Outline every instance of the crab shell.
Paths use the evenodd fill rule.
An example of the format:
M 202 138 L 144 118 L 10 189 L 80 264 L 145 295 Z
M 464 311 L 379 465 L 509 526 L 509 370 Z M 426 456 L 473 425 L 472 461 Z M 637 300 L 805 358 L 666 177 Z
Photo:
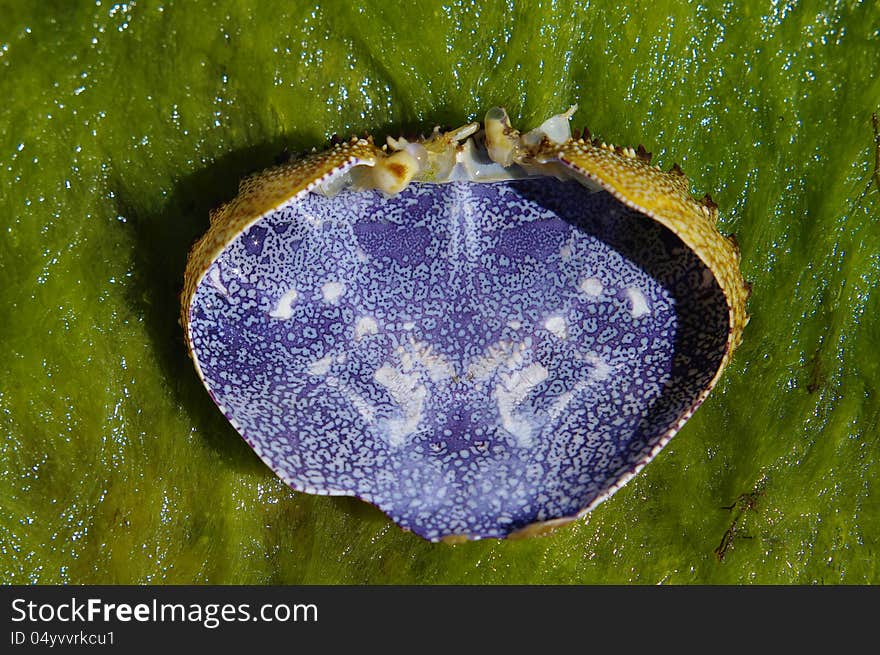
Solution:
M 698 200 L 690 194 L 688 180 L 676 164 L 669 172 L 652 165 L 646 150 L 616 147 L 585 138 L 572 138 L 567 127 L 573 108 L 523 135 L 511 127 L 505 110 L 495 108 L 487 114 L 484 126 L 474 123 L 446 133 L 436 129 L 430 137 L 412 141 L 389 138 L 386 146 L 378 147 L 371 138 L 354 138 L 243 180 L 236 198 L 210 214 L 211 227 L 190 251 L 181 298 L 182 324 L 188 349 L 199 374 L 217 404 L 253 448 L 292 488 L 315 493 L 358 496 L 378 506 L 405 527 L 428 539 L 454 542 L 485 537 L 520 537 L 541 534 L 584 515 L 626 483 L 665 446 L 709 394 L 739 344 L 748 318 L 745 307 L 750 290 L 739 270 L 740 255 L 735 239 L 721 235 L 716 228 L 717 208 L 708 195 Z M 372 194 L 377 203 L 415 192 L 420 185 L 521 178 L 553 180 L 554 188 L 568 189 L 573 179 L 589 191 L 605 191 L 633 216 L 649 218 L 673 234 L 711 275 L 726 304 L 726 341 L 718 340 L 724 350 L 714 361 L 718 366 L 705 377 L 707 382 L 642 450 L 601 483 L 584 506 L 563 510 L 561 515 L 534 514 L 532 520 L 489 531 L 457 522 L 458 529 L 421 530 L 395 515 L 395 509 L 372 495 L 328 485 L 324 487 L 279 471 L 278 457 L 291 457 L 289 446 L 284 452 L 271 450 L 264 435 L 256 438 L 227 405 L 215 374 L 209 381 L 203 371 L 209 359 L 216 364 L 217 352 L 206 352 L 193 326 L 205 318 L 195 299 L 200 288 L 213 286 L 211 294 L 229 293 L 213 267 L 224 252 L 243 240 L 255 225 L 314 198 L 350 193 Z M 393 382 L 413 369 L 411 362 L 386 384 L 394 397 Z M 289 296 L 278 301 L 280 306 L 290 315 L 292 301 Z M 375 323 L 354 335 L 358 338 L 375 333 Z M 329 300 L 333 301 L 340 289 L 329 289 Z M 510 375 L 501 378 L 516 392 Z M 513 403 L 521 407 L 523 393 Z M 426 484 L 425 494 L 435 488 Z

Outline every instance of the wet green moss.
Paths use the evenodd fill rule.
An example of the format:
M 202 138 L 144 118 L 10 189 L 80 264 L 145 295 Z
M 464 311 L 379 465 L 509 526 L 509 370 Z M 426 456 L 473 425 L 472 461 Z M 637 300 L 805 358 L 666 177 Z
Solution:
M 39 3 L 0 1 L 0 295 L 4 311 L 0 326 L 0 579 L 6 582 L 426 582 L 485 583 L 508 582 L 879 582 L 880 510 L 876 500 L 880 454 L 880 190 L 871 185 L 873 160 L 870 114 L 880 106 L 880 6 L 872 2 L 686 2 L 659 0 L 624 9 L 616 2 L 422 3 L 420 11 L 395 2 L 235 2 Z M 719 387 L 672 443 L 644 472 L 589 517 L 544 539 L 437 546 L 400 531 L 359 501 L 295 495 L 274 478 L 215 409 L 186 356 L 176 317 L 186 249 L 207 227 L 207 209 L 233 196 L 240 176 L 269 165 L 282 152 L 322 147 L 332 134 L 405 132 L 472 120 L 494 104 L 504 104 L 518 125 L 530 126 L 577 101 L 577 121 L 608 142 L 645 145 L 665 167 L 680 162 L 698 193 L 711 192 L 720 207 L 724 230 L 739 235 L 745 275 L 755 284 L 745 341 Z

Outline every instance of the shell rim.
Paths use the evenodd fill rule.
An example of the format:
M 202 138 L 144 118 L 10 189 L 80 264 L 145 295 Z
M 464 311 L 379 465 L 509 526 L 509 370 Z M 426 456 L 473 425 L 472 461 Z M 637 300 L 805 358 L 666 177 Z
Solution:
M 353 497 L 376 508 L 403 531 L 412 533 L 427 542 L 455 544 L 486 539 L 511 540 L 547 535 L 564 526 L 583 518 L 612 496 L 643 470 L 678 433 L 703 403 L 717 384 L 737 345 L 736 338 L 738 332 L 736 310 L 731 294 L 719 278 L 717 272 L 701 250 L 683 239 L 686 246 L 695 254 L 711 273 L 728 305 L 728 334 L 724 349 L 714 376 L 692 403 L 660 438 L 651 450 L 626 471 L 616 477 L 587 505 L 573 514 L 530 523 L 499 537 L 462 533 L 451 533 L 436 539 L 428 539 L 399 524 L 376 502 L 357 493 L 339 493 L 332 490 L 316 489 L 297 482 L 277 473 L 268 461 L 217 399 L 205 379 L 197 356 L 192 347 L 192 301 L 208 270 L 226 248 L 253 226 L 271 214 L 291 205 L 323 183 L 327 182 L 357 166 L 374 166 L 376 162 L 351 154 L 329 170 L 311 180 L 289 196 L 276 203 L 244 224 L 210 259 L 191 286 L 192 293 L 184 299 L 185 290 L 180 294 L 184 308 L 185 335 L 188 351 L 200 379 L 214 402 L 229 422 L 275 476 L 296 492 L 320 496 Z M 555 149 L 556 161 L 564 166 L 575 180 L 582 184 L 588 180 L 609 193 L 619 202 L 683 238 L 656 213 L 627 198 L 612 182 L 590 172 L 566 158 L 562 149 Z M 351 139 L 358 145 L 372 143 L 361 139 Z M 748 322 L 748 316 L 744 315 L 743 324 Z M 725 238 L 716 231 L 719 238 Z M 429 180 L 422 183 L 433 183 Z

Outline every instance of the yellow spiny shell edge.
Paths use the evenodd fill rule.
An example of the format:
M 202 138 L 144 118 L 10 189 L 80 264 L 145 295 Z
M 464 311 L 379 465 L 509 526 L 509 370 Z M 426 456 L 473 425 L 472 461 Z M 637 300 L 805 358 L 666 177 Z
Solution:
M 244 179 L 239 186 L 238 194 L 234 199 L 211 212 L 209 229 L 192 247 L 189 253 L 181 296 L 181 321 L 188 350 L 191 356 L 189 329 L 189 307 L 198 285 L 212 263 L 237 236 L 265 215 L 294 200 L 300 195 L 309 191 L 332 176 L 357 165 L 372 165 L 386 155 L 368 139 L 353 139 L 336 145 L 329 150 L 308 155 L 302 158 L 264 171 Z
M 667 227 L 695 252 L 713 273 L 727 300 L 730 314 L 730 328 L 727 352 L 718 372 L 727 364 L 733 352 L 741 343 L 743 331 L 748 321 L 746 302 L 750 294 L 750 285 L 745 282 L 740 271 L 740 252 L 735 238 L 722 236 L 717 229 L 718 208 L 708 195 L 699 201 L 690 194 L 688 180 L 677 166 L 668 172 L 652 165 L 630 148 L 620 148 L 603 144 L 597 145 L 584 140 L 570 140 L 561 146 L 549 148 L 558 160 L 575 172 L 599 184 L 623 203 Z
M 729 330 L 725 353 L 713 378 L 694 403 L 661 438 L 648 455 L 637 466 L 606 489 L 587 506 L 574 515 L 530 524 L 508 536 L 514 539 L 545 535 L 564 525 L 583 517 L 634 477 L 678 432 L 711 392 L 741 341 L 743 332 L 749 318 L 745 307 L 752 287 L 743 279 L 740 268 L 740 252 L 735 238 L 722 236 L 717 229 L 717 207 L 707 194 L 700 202 L 690 194 L 688 180 L 677 165 L 667 172 L 651 165 L 642 148 L 637 152 L 630 148 L 622 148 L 581 139 L 572 139 L 561 145 L 544 143 L 535 157 L 540 160 L 557 160 L 574 172 L 600 185 L 623 203 L 667 227 L 707 265 L 724 293 L 729 309 Z

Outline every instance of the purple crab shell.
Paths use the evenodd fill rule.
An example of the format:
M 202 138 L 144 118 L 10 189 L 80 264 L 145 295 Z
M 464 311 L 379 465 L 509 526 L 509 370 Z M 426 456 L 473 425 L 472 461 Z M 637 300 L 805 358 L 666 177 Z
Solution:
M 492 133 L 487 129 L 441 148 L 431 141 L 396 150 L 413 156 L 397 158 L 363 141 L 308 159 L 294 176 L 276 173 L 249 181 L 192 254 L 184 296 L 184 319 L 190 351 L 207 389 L 224 414 L 270 468 L 294 489 L 314 494 L 353 495 L 376 505 L 400 526 L 432 541 L 532 534 L 583 514 L 616 490 L 659 451 L 707 395 L 740 336 L 726 278 L 682 234 L 572 165 L 573 175 L 545 174 L 547 141 L 530 149 L 519 139 L 513 163 L 490 159 Z M 437 181 L 438 158 L 452 150 L 456 163 Z M 379 176 L 384 163 L 395 188 Z

